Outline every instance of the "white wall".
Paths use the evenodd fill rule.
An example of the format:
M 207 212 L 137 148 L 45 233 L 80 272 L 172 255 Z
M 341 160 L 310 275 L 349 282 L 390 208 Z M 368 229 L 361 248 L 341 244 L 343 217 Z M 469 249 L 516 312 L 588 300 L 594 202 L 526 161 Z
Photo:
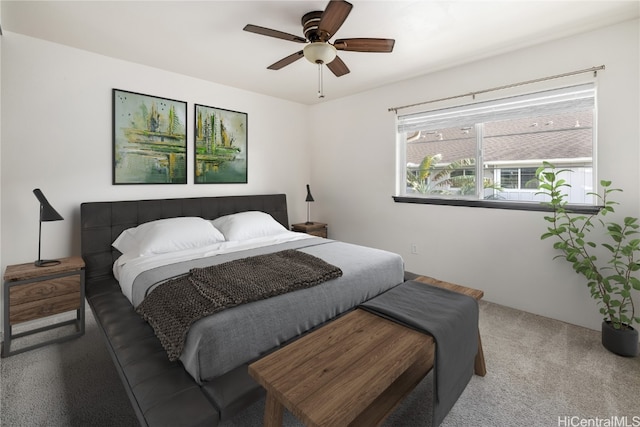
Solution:
M 599 140 L 598 163 L 600 176 L 611 180 L 626 191 L 617 199 L 624 204 L 618 215 L 640 215 L 640 178 L 638 166 L 640 156 L 639 57 L 639 21 L 635 20 L 595 31 L 529 48 L 318 105 L 311 108 L 313 134 L 311 180 L 314 184 L 314 219 L 329 223 L 330 237 L 398 252 L 403 256 L 408 270 L 484 290 L 487 300 L 599 330 L 601 318 L 582 278 L 575 274 L 566 262 L 552 259 L 554 255 L 550 241 L 540 241 L 539 237 L 545 228 L 543 213 L 477 208 L 394 203 L 395 163 L 394 115 L 388 108 L 490 88 L 604 64 L 607 68 L 598 74 Z M 412 243 L 417 244 L 419 254 L 410 254 Z
M 43 224 L 42 258 L 56 258 L 80 253 L 79 205 L 86 201 L 276 193 L 287 193 L 290 222 L 298 222 L 306 218 L 305 185 L 309 179 L 308 144 L 308 107 L 301 105 L 75 49 L 6 31 L 2 41 L 2 104 L 1 189 L 2 193 L 1 230 L 2 271 L 9 264 L 31 262 L 37 258 L 39 204 L 31 190 L 40 187 L 50 202 L 66 220 Z M 112 185 L 112 87 L 187 102 L 188 185 Z M 193 184 L 193 115 L 194 103 L 244 112 L 248 113 L 248 184 Z

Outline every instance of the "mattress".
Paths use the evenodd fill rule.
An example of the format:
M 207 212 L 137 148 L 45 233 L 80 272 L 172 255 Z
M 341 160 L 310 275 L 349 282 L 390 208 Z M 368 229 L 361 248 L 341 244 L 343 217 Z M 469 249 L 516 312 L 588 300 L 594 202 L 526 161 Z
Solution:
M 296 249 L 318 257 L 342 269 L 343 276 L 313 287 L 228 309 L 198 321 L 191 327 L 180 359 L 188 373 L 200 384 L 222 375 L 243 364 L 256 360 L 274 348 L 309 330 L 402 283 L 404 271 L 403 260 L 399 255 L 387 251 L 296 233 L 283 233 L 282 235 L 243 243 L 191 251 L 140 260 L 132 259 L 121 259 L 114 264 L 114 273 L 119 280 L 124 293 L 135 307 L 156 286 L 166 280 L 188 272 L 190 268 L 207 266 L 251 256 L 288 249 Z

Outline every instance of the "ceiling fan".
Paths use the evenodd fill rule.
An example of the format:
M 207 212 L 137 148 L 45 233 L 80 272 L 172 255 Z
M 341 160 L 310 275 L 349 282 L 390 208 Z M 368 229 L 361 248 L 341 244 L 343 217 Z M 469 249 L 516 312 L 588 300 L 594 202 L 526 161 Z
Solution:
M 331 43 L 329 41 L 343 24 L 353 7 L 352 3 L 342 0 L 331 0 L 324 11 L 314 11 L 304 14 L 301 21 L 305 38 L 299 36 L 259 26 L 249 24 L 244 27 L 245 31 L 276 38 L 306 44 L 304 48 L 274 63 L 267 68 L 273 70 L 278 70 L 290 64 L 303 57 L 313 63 L 318 64 L 319 72 L 319 97 L 323 97 L 322 88 L 322 64 L 327 65 L 331 72 L 338 77 L 343 76 L 351 71 L 337 55 L 337 50 L 361 52 L 378 52 L 387 53 L 392 52 L 395 43 L 394 39 L 368 38 L 354 38 L 338 39 Z

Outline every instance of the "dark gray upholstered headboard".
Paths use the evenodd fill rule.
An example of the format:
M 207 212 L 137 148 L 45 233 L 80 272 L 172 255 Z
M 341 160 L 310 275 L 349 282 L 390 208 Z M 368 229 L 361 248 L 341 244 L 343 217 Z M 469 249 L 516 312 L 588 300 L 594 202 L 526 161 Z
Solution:
M 104 202 L 89 202 L 81 204 L 81 250 L 86 266 L 86 278 L 88 287 L 93 280 L 112 277 L 112 265 L 121 254 L 112 248 L 111 244 L 123 230 L 154 220 L 174 217 L 195 216 L 207 219 L 214 219 L 224 215 L 253 210 L 269 213 L 279 222 L 289 229 L 286 199 L 285 194 L 232 196 L 168 199 Z

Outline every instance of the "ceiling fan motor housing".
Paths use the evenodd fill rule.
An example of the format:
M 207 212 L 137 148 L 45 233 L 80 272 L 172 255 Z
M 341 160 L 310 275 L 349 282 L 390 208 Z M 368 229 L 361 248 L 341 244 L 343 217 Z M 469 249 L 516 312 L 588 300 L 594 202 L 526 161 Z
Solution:
M 303 27 L 303 31 L 306 39 L 313 43 L 314 42 L 326 42 L 331 36 L 329 33 L 323 32 L 319 30 L 319 24 L 321 20 L 323 12 L 321 11 L 313 11 L 307 13 L 302 17 L 301 22 Z

